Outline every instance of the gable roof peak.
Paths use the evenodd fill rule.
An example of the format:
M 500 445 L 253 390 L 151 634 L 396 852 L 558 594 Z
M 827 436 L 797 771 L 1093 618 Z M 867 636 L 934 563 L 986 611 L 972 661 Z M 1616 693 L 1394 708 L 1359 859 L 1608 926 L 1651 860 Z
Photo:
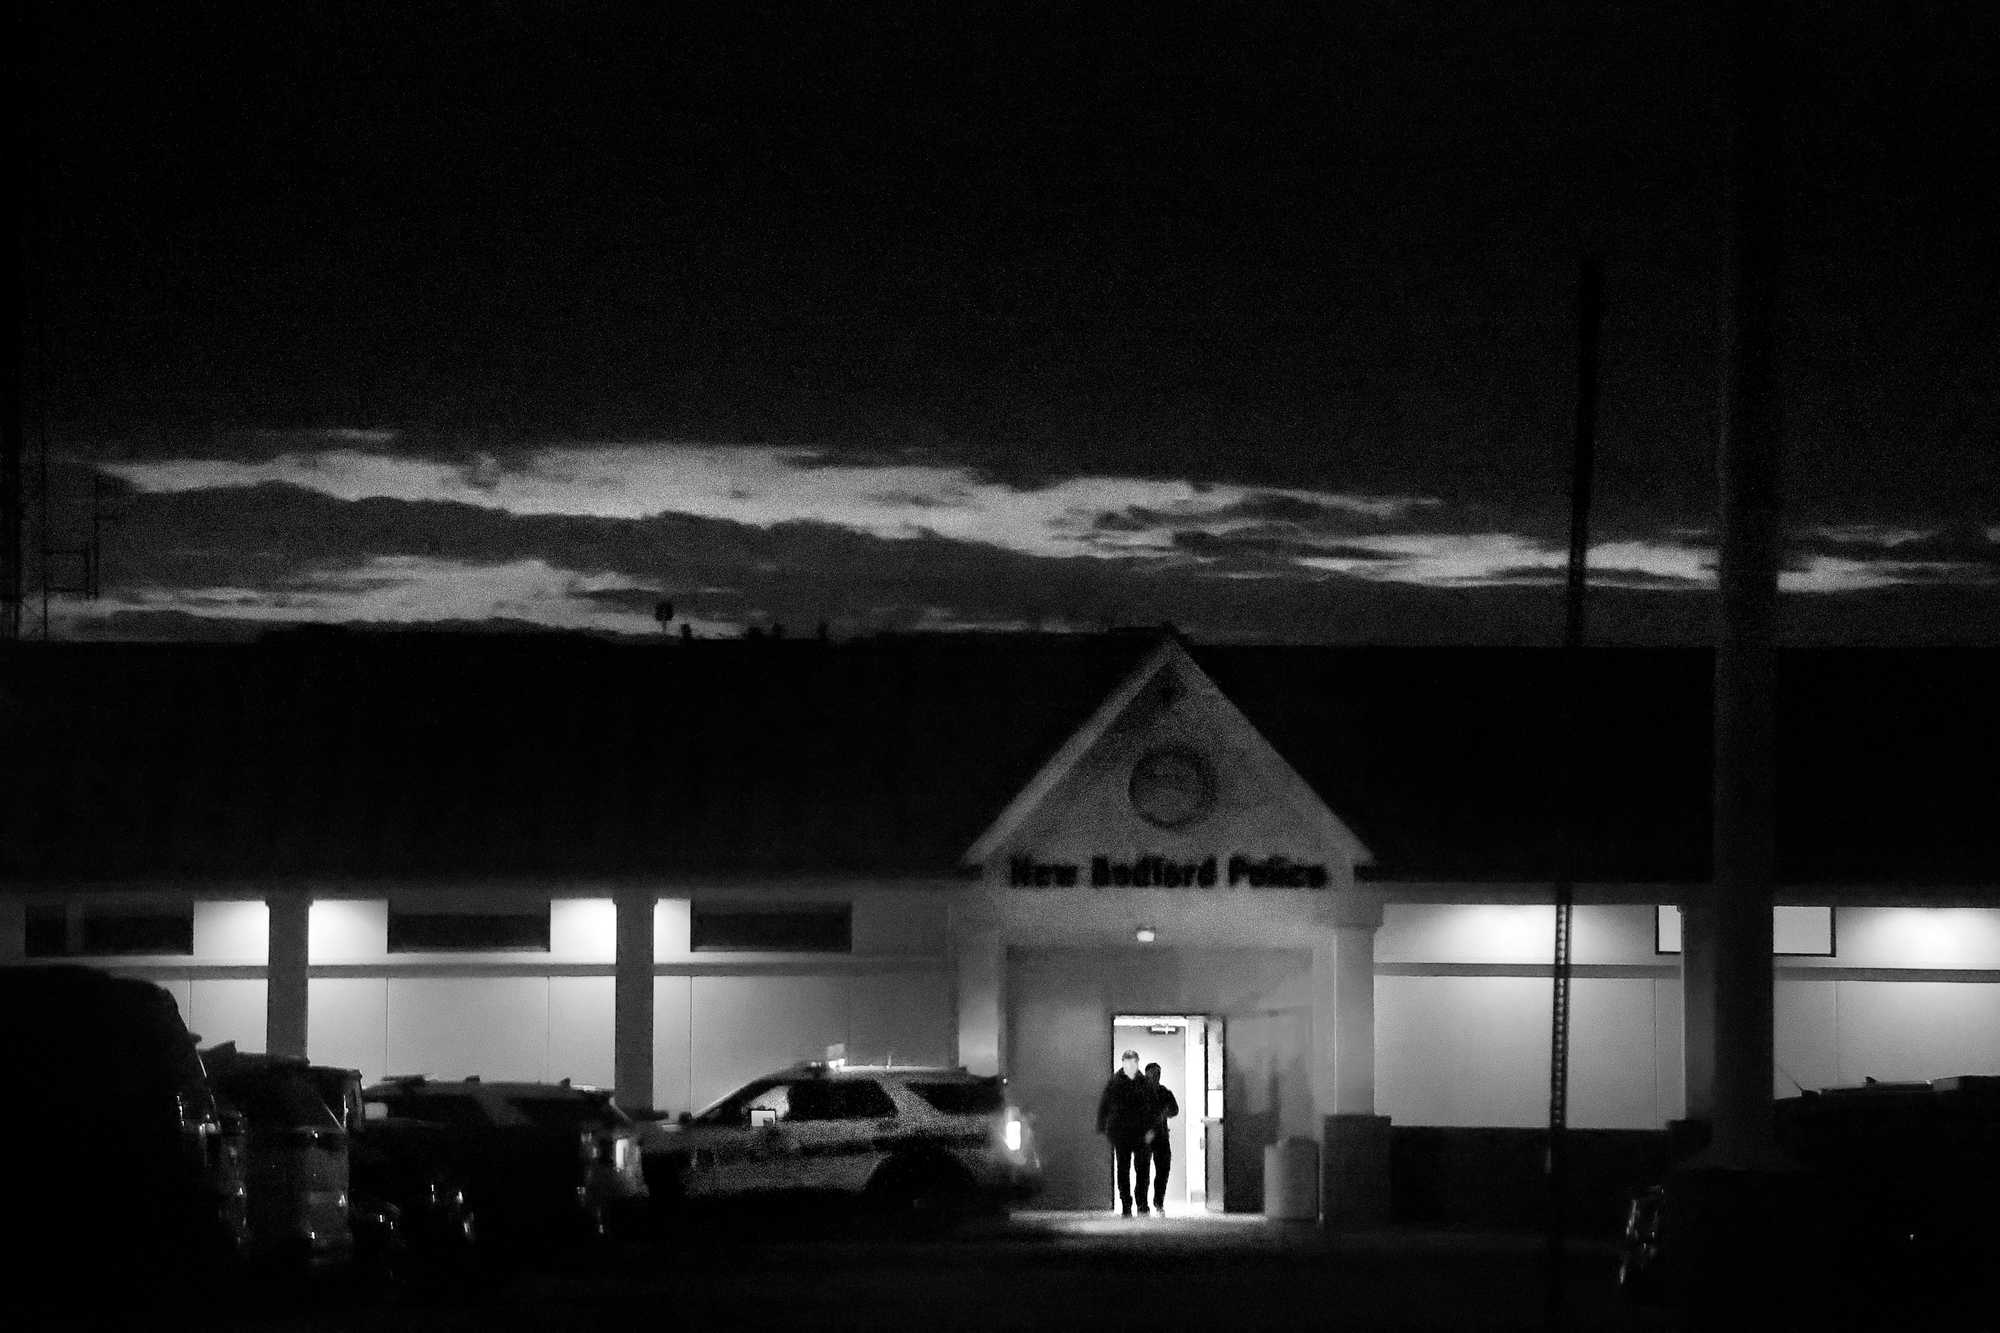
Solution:
M 1373 862 L 1368 849 L 1266 740 L 1251 721 L 1192 656 L 1181 633 L 1165 624 L 1154 647 L 1021 789 L 963 856 L 963 866 L 983 865 L 1013 842 L 1063 786 L 1132 714 L 1145 708 L 1145 697 L 1157 689 L 1159 711 L 1173 709 L 1187 693 L 1196 696 L 1214 724 L 1239 737 L 1249 761 L 1271 787 L 1315 829 L 1334 843 L 1350 848 L 1357 863 Z

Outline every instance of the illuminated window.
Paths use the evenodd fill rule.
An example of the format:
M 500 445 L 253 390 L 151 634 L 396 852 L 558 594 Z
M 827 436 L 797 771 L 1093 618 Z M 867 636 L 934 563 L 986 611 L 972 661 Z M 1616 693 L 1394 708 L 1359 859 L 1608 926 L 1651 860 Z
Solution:
M 400 909 L 392 904 L 388 913 L 387 946 L 389 953 L 432 952 L 549 952 L 550 946 L 550 914 L 546 904 L 532 909 L 492 910 L 476 912 Z
M 1773 952 L 1775 956 L 1835 956 L 1834 915 L 1830 906 L 1776 906 L 1773 910 Z M 1682 925 L 1681 908 L 1670 905 L 1656 906 L 1656 953 L 1669 955 L 1682 953 Z
M 693 904 L 690 929 L 692 951 L 812 952 L 847 952 L 851 950 L 851 907 L 847 904 L 770 905 L 752 904 Z

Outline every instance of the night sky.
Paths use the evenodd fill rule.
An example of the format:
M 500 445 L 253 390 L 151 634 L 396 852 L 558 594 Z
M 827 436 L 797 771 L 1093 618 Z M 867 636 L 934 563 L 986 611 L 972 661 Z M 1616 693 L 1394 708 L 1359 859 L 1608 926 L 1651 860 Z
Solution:
M 1705 5 L 790 5 L 393 4 L 165 5 L 40 0 L 29 6 L 30 479 L 46 436 L 57 542 L 81 542 L 92 473 L 108 481 L 103 598 L 56 600 L 55 637 L 236 638 L 284 621 L 539 625 L 652 635 L 662 597 L 704 636 L 781 622 L 797 631 L 1100 627 L 1171 620 L 1198 638 L 1357 642 L 1558 642 L 1579 257 L 1602 254 L 1606 288 L 1592 612 L 1598 641 L 1694 642 L 1710 634 L 1721 236 L 1722 30 Z M 2000 22 L 1991 5 L 1794 4 L 1775 84 L 1787 125 L 1781 372 L 1787 435 L 1785 633 L 1796 642 L 2000 641 L 2000 128 L 1989 104 Z

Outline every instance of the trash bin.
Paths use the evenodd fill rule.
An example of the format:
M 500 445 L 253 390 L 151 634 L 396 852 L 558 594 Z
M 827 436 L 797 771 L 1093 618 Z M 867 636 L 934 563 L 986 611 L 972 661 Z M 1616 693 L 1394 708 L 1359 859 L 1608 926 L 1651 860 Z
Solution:
M 1319 1211 L 1318 1146 L 1308 1138 L 1292 1137 L 1264 1149 L 1264 1213 L 1268 1219 L 1317 1221 Z

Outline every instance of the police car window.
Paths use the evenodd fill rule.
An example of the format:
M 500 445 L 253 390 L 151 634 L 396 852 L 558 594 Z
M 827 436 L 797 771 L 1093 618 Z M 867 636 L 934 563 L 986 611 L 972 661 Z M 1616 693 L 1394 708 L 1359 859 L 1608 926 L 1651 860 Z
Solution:
M 693 1118 L 696 1123 L 709 1124 L 738 1125 L 744 1123 L 753 1104 L 770 1105 L 769 1093 L 780 1083 L 774 1079 L 763 1079 L 746 1086 L 709 1107 Z
M 892 1117 L 895 1113 L 894 1103 L 878 1084 L 869 1080 L 805 1080 L 789 1087 L 789 1106 L 783 1118 L 792 1123 L 814 1121 L 821 1122 Z
M 748 1122 L 753 1127 L 762 1127 L 788 1118 L 791 1113 L 791 1086 L 783 1084 L 777 1084 L 767 1088 L 757 1096 L 751 1099 L 747 1107 Z
M 831 1088 L 823 1082 L 807 1081 L 789 1085 L 784 1089 L 785 1105 L 780 1117 L 788 1122 L 819 1121 L 831 1118 Z M 769 1104 L 770 1098 L 761 1099 L 764 1104 Z
M 876 1082 L 865 1080 L 851 1080 L 830 1085 L 836 1092 L 832 1119 L 873 1119 L 891 1117 L 896 1114 L 894 1103 L 887 1093 Z
M 977 1081 L 913 1082 L 908 1084 L 910 1090 L 940 1112 L 952 1115 L 993 1114 L 1005 1109 L 1004 1092 L 998 1080 L 990 1079 Z

